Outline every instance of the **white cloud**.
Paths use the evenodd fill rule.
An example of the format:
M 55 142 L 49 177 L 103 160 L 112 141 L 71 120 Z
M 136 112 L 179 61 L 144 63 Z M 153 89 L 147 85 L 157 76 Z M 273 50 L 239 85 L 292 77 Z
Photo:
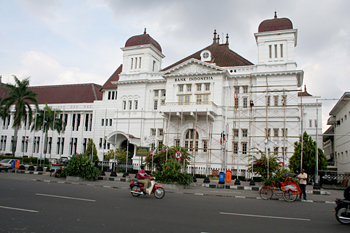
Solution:
M 49 0 L 21 0 L 17 1 L 0 1 L 0 45 L 0 71 L 5 82 L 13 74 L 22 77 L 31 76 L 31 83 L 37 85 L 88 82 L 103 84 L 122 62 L 122 53 L 120 49 L 130 37 L 143 33 L 145 26 L 150 35 L 159 42 L 166 57 L 163 61 L 163 68 L 211 44 L 214 28 L 220 36 L 229 34 L 230 48 L 255 64 L 258 56 L 254 34 L 263 20 L 272 18 L 276 9 L 278 17 L 287 17 L 292 21 L 294 28 L 298 28 L 298 44 L 296 48 L 296 61 L 301 69 L 305 70 L 304 81 L 310 94 L 327 98 L 339 98 L 345 91 L 349 91 L 350 83 L 348 76 L 350 69 L 350 36 L 349 14 L 350 2 L 345 0 L 332 1 L 306 0 L 287 1 L 273 0 L 261 0 L 239 1 L 224 0 L 215 2 L 208 0 L 197 1 L 179 0 L 170 2 L 159 0 L 148 1 L 140 0 L 127 1 L 121 0 Z M 323 101 L 323 115 L 325 120 L 335 101 Z
M 103 80 L 104 77 L 102 77 L 96 74 L 82 71 L 77 67 L 64 67 L 57 61 L 51 57 L 47 55 L 37 51 L 28 51 L 23 54 L 21 58 L 21 67 L 17 68 L 17 72 L 15 75 L 20 78 L 30 77 L 31 85 L 36 86 L 42 85 L 63 84 L 90 83 L 96 83 L 96 80 Z

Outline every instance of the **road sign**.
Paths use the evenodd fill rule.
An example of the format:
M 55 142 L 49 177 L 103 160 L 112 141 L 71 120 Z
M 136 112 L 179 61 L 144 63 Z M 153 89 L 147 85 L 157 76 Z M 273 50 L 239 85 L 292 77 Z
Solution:
M 177 159 L 181 159 L 183 155 L 181 151 L 177 151 L 175 154 L 175 158 Z

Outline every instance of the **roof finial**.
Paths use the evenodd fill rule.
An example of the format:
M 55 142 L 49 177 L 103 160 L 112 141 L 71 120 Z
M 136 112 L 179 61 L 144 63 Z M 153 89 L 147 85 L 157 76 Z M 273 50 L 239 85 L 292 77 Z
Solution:
M 277 11 L 275 11 L 274 17 L 276 20 L 277 16 Z
M 229 43 L 228 41 L 229 37 L 227 32 L 226 39 L 226 45 L 230 44 Z
M 146 34 L 146 28 L 144 28 L 144 34 Z
M 214 33 L 213 43 L 216 43 L 217 37 L 216 38 L 217 32 L 216 34 L 216 30 L 215 28 Z
M 220 44 L 220 40 L 219 35 L 218 33 L 217 39 L 217 43 Z

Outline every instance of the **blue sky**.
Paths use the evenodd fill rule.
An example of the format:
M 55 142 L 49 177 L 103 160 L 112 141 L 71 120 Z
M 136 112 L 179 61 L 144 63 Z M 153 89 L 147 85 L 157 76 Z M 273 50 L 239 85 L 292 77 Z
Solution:
M 120 49 L 131 36 L 142 34 L 144 29 L 162 46 L 164 56 L 163 68 L 211 44 L 214 28 L 221 36 L 229 34 L 230 48 L 255 64 L 257 60 L 257 50 L 254 34 L 263 20 L 273 18 L 275 9 L 279 17 L 287 17 L 293 22 L 293 26 L 298 29 L 298 43 L 296 49 L 296 59 L 299 69 L 305 70 L 304 81 L 310 94 L 327 98 L 339 98 L 345 91 L 349 91 L 350 55 L 349 25 L 350 19 L 350 1 L 342 0 L 327 1 L 323 0 L 296 0 L 292 1 L 266 0 L 235 1 L 229 0 L 220 0 L 216 1 L 202 0 L 186 1 L 182 0 L 172 1 L 156 0 L 152 1 L 136 0 L 129 1 L 113 0 L 1 0 L 0 5 L 0 74 L 3 82 L 12 82 L 12 74 L 22 79 L 30 76 L 31 86 L 73 83 L 96 83 L 102 85 L 122 62 L 122 53 Z M 335 101 L 323 101 L 323 119 L 326 120 L 329 112 Z

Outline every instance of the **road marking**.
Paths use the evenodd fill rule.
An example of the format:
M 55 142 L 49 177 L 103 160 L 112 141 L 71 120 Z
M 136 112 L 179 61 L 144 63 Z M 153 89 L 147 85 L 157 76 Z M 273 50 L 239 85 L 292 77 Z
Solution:
M 311 221 L 310 219 L 294 218 L 284 217 L 272 216 L 256 215 L 246 214 L 232 213 L 220 212 L 220 214 L 227 215 L 245 216 L 250 217 L 255 217 L 266 218 L 281 219 L 290 220 L 307 221 Z
M 0 208 L 7 209 L 15 210 L 29 212 L 36 213 L 40 211 L 32 210 L 24 209 L 11 207 L 1 206 L 0 207 Z
M 77 200 L 84 201 L 94 202 L 97 200 L 88 199 L 76 198 L 72 197 L 60 196 L 54 195 L 44 194 L 36 193 L 36 195 L 42 196 L 53 197 L 67 199 Z

